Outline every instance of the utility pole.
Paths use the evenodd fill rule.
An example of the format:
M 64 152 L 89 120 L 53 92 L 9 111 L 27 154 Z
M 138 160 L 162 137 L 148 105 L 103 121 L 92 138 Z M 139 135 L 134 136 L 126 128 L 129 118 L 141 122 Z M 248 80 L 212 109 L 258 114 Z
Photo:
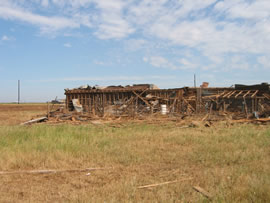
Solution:
M 194 74 L 194 88 L 196 88 L 196 74 Z
M 18 104 L 20 104 L 20 80 L 18 80 Z

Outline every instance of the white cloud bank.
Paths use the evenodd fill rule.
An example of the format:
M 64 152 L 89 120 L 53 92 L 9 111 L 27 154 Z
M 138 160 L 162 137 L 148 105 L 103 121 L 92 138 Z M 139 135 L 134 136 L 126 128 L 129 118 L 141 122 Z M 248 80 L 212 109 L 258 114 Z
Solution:
M 269 0 L 154 0 L 46 0 L 31 0 L 27 1 L 9 0 L 2 0 L 0 3 L 0 18 L 7 20 L 19 21 L 29 23 L 39 27 L 42 33 L 48 33 L 68 29 L 78 29 L 82 26 L 89 28 L 89 32 L 93 33 L 98 39 L 121 39 L 136 36 L 145 41 L 149 40 L 163 41 L 167 46 L 182 47 L 195 50 L 208 59 L 209 61 L 208 67 L 217 67 L 224 63 L 224 56 L 229 54 L 236 57 L 240 55 L 253 56 L 258 57 L 256 61 L 263 66 L 268 66 L 270 55 L 270 5 Z M 156 67 L 161 67 L 165 66 L 171 69 L 178 69 L 184 66 L 192 68 L 199 67 L 189 59 L 178 56 L 179 60 L 173 64 L 162 56 L 155 58 L 156 54 L 149 56 L 147 62 Z M 245 62 L 237 62 L 237 66 L 243 69 L 248 69 L 251 67 Z M 41 8 L 45 9 L 47 15 L 42 15 L 38 12 Z

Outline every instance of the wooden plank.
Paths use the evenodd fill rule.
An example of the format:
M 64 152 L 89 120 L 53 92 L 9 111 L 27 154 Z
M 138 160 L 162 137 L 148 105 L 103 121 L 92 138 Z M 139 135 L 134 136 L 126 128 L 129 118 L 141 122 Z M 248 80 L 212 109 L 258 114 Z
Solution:
M 254 98 L 259 91 L 260 90 L 256 90 L 255 93 L 252 94 L 251 98 Z
M 220 94 L 215 97 L 218 98 L 222 96 L 228 92 L 226 91 L 225 91 Z
M 48 119 L 47 117 L 41 117 L 36 119 L 34 119 L 23 123 L 20 125 L 26 125 L 40 122 L 44 121 Z
M 234 91 L 229 91 L 229 92 L 221 97 L 225 98 L 233 92 Z
M 248 117 L 248 111 L 247 104 L 244 96 L 245 111 L 247 119 Z
M 189 104 L 187 100 L 183 98 L 183 101 L 187 103 L 185 104 L 189 105 L 187 106 L 193 110 L 194 113 L 195 111 L 195 109 Z
M 139 100 L 138 99 L 138 96 L 131 96 L 130 100 L 127 101 L 121 106 L 125 105 L 126 105 L 126 106 L 123 112 L 121 113 L 125 113 L 126 112 L 128 108 L 126 107 L 128 107 L 132 104 L 135 99 Z M 141 95 L 147 91 L 148 89 L 147 87 L 145 90 L 140 93 L 140 95 Z
M 159 183 L 147 185 L 136 187 L 139 189 L 149 188 L 153 187 L 157 187 L 158 186 L 170 184 L 179 182 L 194 179 L 192 178 L 185 178 L 178 180 L 170 181 Z
M 266 99 L 270 100 L 270 95 L 269 95 L 265 93 L 263 95 Z
M 173 109 L 177 100 L 177 98 L 175 98 L 173 102 L 170 106 L 170 113 L 172 113 L 172 109 Z
M 244 92 L 242 91 L 240 91 L 236 96 L 235 94 L 235 98 L 236 98 Z
M 232 91 L 232 93 L 231 94 L 226 97 L 229 98 L 237 91 Z
M 243 95 L 243 99 L 244 98 L 251 92 L 249 90 L 247 93 Z
M 87 168 L 85 169 L 73 169 L 57 170 L 29 170 L 25 171 L 27 170 L 21 171 L 0 171 L 0 175 L 7 175 L 24 174 L 42 174 L 57 173 L 70 172 L 68 173 L 75 172 L 85 172 L 97 170 L 105 170 L 110 168 Z
M 151 107 L 151 103 L 150 105 L 149 102 L 145 100 L 142 96 L 138 94 L 134 91 L 132 91 L 133 93 L 143 101 L 145 102 L 147 106 Z
M 202 188 L 198 186 L 193 186 L 193 189 L 198 192 L 200 193 L 209 199 L 212 199 L 212 195 L 208 192 Z

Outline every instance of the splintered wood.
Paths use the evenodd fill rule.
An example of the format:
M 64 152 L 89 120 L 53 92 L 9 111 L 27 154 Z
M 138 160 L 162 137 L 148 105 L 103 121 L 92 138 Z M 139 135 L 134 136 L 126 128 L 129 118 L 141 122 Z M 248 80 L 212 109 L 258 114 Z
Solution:
M 124 87 L 120 86 L 111 86 L 102 88 L 94 87 L 90 87 L 68 90 L 65 92 L 66 96 L 66 108 L 71 112 L 74 108 L 72 101 L 78 99 L 84 110 L 84 112 L 94 116 L 102 117 L 119 116 L 125 116 L 134 117 L 140 115 L 151 115 L 162 112 L 163 115 L 173 116 L 194 115 L 198 114 L 215 115 L 222 112 L 234 115 L 236 113 L 239 118 L 241 112 L 241 118 L 250 118 L 254 113 L 257 117 L 266 118 L 270 116 L 270 92 L 268 84 L 262 83 L 263 84 L 250 86 L 238 85 L 228 88 L 208 88 L 208 86 L 203 85 L 199 88 L 190 88 L 186 87 L 182 88 L 166 89 L 154 89 L 148 84 L 129 86 Z M 207 115 L 207 119 L 211 118 Z
M 24 174 L 42 174 L 59 173 L 67 173 L 82 172 L 86 172 L 98 170 L 102 170 L 111 169 L 109 168 L 88 168 L 84 169 L 72 169 L 56 170 L 36 170 L 20 171 L 0 171 L 0 175 L 7 175 Z
M 136 187 L 139 189 L 150 188 L 159 186 L 166 185 L 179 182 L 190 180 L 194 179 L 192 178 L 185 178 L 178 180 L 170 181 L 159 183 L 147 185 Z
M 29 124 L 47 121 L 47 117 L 49 122 L 65 122 L 80 123 L 98 119 L 113 119 L 122 118 L 135 120 L 158 117 L 182 118 L 189 117 L 197 118 L 202 121 L 229 120 L 241 120 L 246 119 L 246 122 L 267 123 L 270 116 L 270 94 L 269 85 L 265 84 L 250 86 L 236 85 L 235 88 L 202 88 L 205 86 L 198 88 L 187 88 L 189 87 L 170 89 L 151 89 L 151 85 L 138 85 L 122 87 L 123 86 L 113 86 L 104 88 L 94 87 L 83 87 L 78 89 L 66 90 L 66 104 L 65 108 L 53 110 L 53 105 L 48 112 L 46 117 L 37 118 L 24 123 L 24 125 Z
M 200 193 L 209 199 L 212 199 L 213 198 L 211 194 L 202 188 L 198 186 L 193 186 L 193 189 L 198 192 Z

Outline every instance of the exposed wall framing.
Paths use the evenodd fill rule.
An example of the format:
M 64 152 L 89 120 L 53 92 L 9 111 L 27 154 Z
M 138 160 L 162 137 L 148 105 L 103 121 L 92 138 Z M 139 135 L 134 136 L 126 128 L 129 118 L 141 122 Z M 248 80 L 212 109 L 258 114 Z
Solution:
M 87 89 L 74 89 L 66 91 L 66 105 L 69 111 L 73 110 L 72 100 L 77 98 L 83 107 L 84 111 L 90 114 L 102 117 L 110 114 L 120 116 L 135 116 L 139 114 L 153 114 L 161 111 L 161 105 L 166 105 L 168 114 L 183 114 L 187 115 L 194 114 L 201 114 L 217 112 L 237 112 L 245 114 L 248 118 L 249 114 L 256 112 L 262 113 L 269 109 L 270 103 L 270 94 L 269 89 L 261 89 L 257 84 L 256 89 L 243 86 L 239 89 L 233 88 L 189 88 L 163 89 L 150 89 L 149 87 L 139 86 L 132 88 L 133 86 L 126 88 Z

